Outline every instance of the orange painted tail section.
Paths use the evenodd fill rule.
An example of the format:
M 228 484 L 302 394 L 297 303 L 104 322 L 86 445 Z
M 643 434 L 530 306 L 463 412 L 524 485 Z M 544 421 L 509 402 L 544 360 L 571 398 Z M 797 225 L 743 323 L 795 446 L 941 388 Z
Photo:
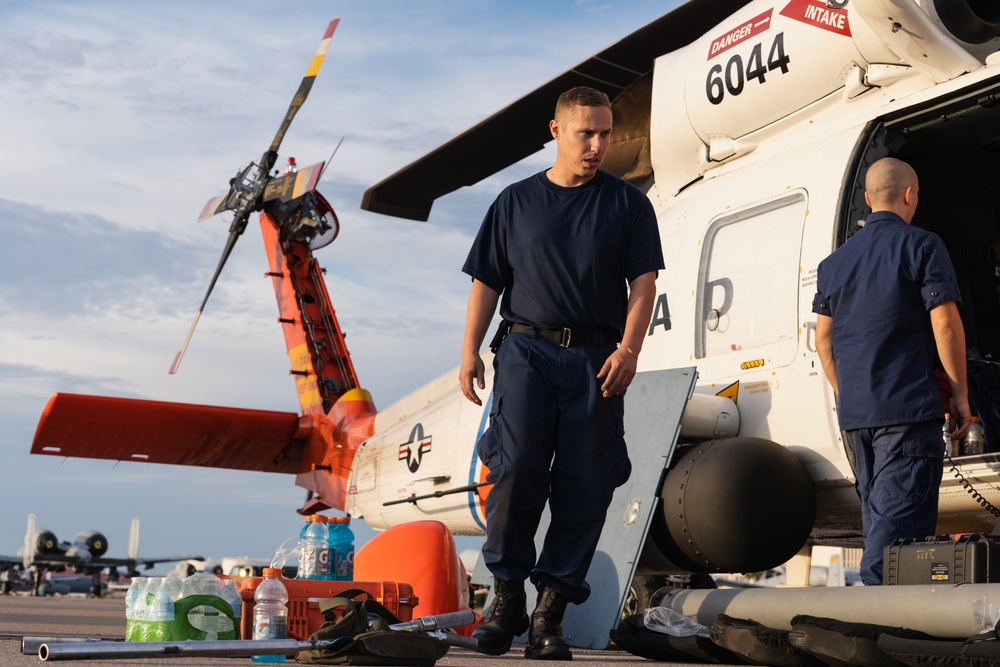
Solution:
M 305 415 L 326 414 L 343 394 L 359 387 L 357 376 L 318 264 L 307 241 L 282 240 L 278 222 L 266 211 L 261 213 L 260 222 L 280 315 L 279 319 L 285 337 L 290 363 L 290 372 L 294 377 L 301 407 Z M 309 194 L 316 198 L 318 208 L 331 208 L 318 192 Z
M 304 422 L 309 424 L 309 433 L 296 483 L 312 492 L 310 498 L 298 512 L 309 515 L 329 508 L 344 510 L 347 483 L 355 451 L 372 434 L 376 409 L 370 393 L 359 387 L 357 376 L 319 266 L 308 241 L 289 231 L 297 222 L 296 214 L 281 209 L 265 210 L 259 217 L 277 302 L 290 363 L 290 373 L 294 378 Z M 318 192 L 312 191 L 307 196 L 314 197 L 316 210 L 333 212 L 331 206 Z
M 55 394 L 47 404 L 40 419 L 31 450 L 35 454 L 253 470 L 295 474 L 297 484 L 311 491 L 311 497 L 299 511 L 307 515 L 329 508 L 344 510 L 348 480 L 355 451 L 373 432 L 376 408 L 368 391 L 361 389 L 318 265 L 307 240 L 295 240 L 288 229 L 296 224 L 308 225 L 311 218 L 301 218 L 302 210 L 333 214 L 326 200 L 313 190 L 284 208 L 274 207 L 275 215 L 286 214 L 283 232 L 268 211 L 261 213 L 261 224 L 287 347 L 302 414 L 70 394 Z
M 311 491 L 314 495 L 298 510 L 300 514 L 308 515 L 330 508 L 344 510 L 348 480 L 355 451 L 373 432 L 376 409 L 369 393 L 362 389 L 354 389 L 342 395 L 327 415 L 312 415 L 312 432 L 303 455 L 303 471 L 298 474 L 296 484 Z

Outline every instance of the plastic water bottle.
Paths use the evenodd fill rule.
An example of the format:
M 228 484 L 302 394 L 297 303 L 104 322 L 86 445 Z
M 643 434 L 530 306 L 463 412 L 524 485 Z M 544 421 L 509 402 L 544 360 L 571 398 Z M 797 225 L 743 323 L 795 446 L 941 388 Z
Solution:
M 149 618 L 149 627 L 146 640 L 155 642 L 172 641 L 171 629 L 174 619 L 174 601 L 171 597 L 167 578 L 157 578 L 157 589 L 153 598 Z
M 289 157 L 287 163 L 286 169 L 283 175 L 287 175 L 288 174 L 297 172 L 297 165 L 295 157 Z
M 336 517 L 331 519 L 333 528 L 330 538 L 331 548 L 331 561 L 333 565 L 333 579 L 343 581 L 352 581 L 354 577 L 353 573 L 354 551 L 354 535 L 350 525 L 350 517 Z
M 263 573 L 264 578 L 258 586 L 254 595 L 255 604 L 253 615 L 253 640 L 275 640 L 287 638 L 287 626 L 288 612 L 287 608 L 288 594 L 286 589 L 280 578 L 281 572 L 280 568 L 264 568 Z M 253 662 L 283 663 L 287 660 L 285 655 L 261 655 L 250 657 Z
M 325 517 L 317 514 L 310 517 L 311 521 L 299 543 L 299 561 L 297 578 L 313 580 L 318 579 L 326 579 L 329 571 L 328 563 L 329 557 L 329 535 L 325 523 Z
M 135 641 L 145 642 L 146 641 L 152 641 L 149 636 L 153 612 L 153 601 L 158 590 L 159 590 L 161 578 L 149 577 L 146 581 L 141 593 L 137 601 L 135 611 L 136 620 L 134 629 Z
M 206 605 L 201 608 L 203 624 L 202 630 L 206 633 L 205 641 L 216 641 L 220 639 L 220 634 L 231 631 L 228 617 L 220 616 L 218 608 Z M 222 599 L 223 587 L 223 582 L 213 575 L 208 575 L 201 579 L 200 594 Z
M 986 453 L 985 433 L 979 417 L 973 416 L 971 425 L 965 439 L 965 453 L 970 455 Z
M 133 577 L 126 595 L 126 641 L 141 641 L 139 629 L 145 621 L 146 615 L 145 593 L 147 582 L 147 577 Z
M 942 433 L 945 449 L 945 453 L 950 457 L 956 456 L 957 454 L 955 450 L 952 434 L 954 430 L 954 424 L 953 424 L 949 413 L 945 413 L 944 423 L 942 427 Z
M 231 606 L 233 613 L 233 622 L 235 635 L 235 639 L 240 639 L 242 612 L 242 599 L 235 582 L 231 579 L 227 579 L 223 581 L 221 597 L 225 601 Z

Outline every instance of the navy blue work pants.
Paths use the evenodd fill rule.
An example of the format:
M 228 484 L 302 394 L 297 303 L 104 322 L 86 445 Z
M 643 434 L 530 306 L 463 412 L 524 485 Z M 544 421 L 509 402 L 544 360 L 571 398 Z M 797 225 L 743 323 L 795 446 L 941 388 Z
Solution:
M 476 446 L 479 456 L 490 472 L 485 479 L 493 484 L 486 498 L 487 537 L 483 547 L 484 561 L 494 576 L 513 581 L 531 580 L 536 587 L 547 586 L 564 594 L 571 603 L 581 604 L 591 592 L 585 578 L 597 546 L 614 489 L 627 481 L 631 468 L 623 435 L 623 396 L 603 398 L 597 373 L 616 346 L 612 343 L 598 346 L 563 347 L 530 334 L 510 333 L 499 348 L 494 360 L 495 376 L 489 426 Z M 546 500 L 549 504 L 551 519 L 537 562 L 534 540 Z
M 944 445 L 942 437 L 943 419 L 915 423 L 853 430 L 843 432 L 853 453 L 857 492 L 861 501 L 864 544 L 860 573 L 864 585 L 880 585 L 883 581 L 883 550 L 899 538 L 923 538 L 934 535 L 936 530 L 939 486 L 942 478 Z

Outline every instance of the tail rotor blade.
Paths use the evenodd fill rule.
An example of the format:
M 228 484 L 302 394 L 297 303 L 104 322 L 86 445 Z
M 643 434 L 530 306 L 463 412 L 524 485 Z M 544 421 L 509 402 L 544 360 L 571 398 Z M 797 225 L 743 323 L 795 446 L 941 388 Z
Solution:
M 180 350 L 177 354 L 168 372 L 170 374 L 176 373 L 204 309 L 225 264 L 241 232 L 233 230 L 230 234 L 225 247 L 221 258 L 202 302 Z
M 227 208 L 226 205 L 230 195 L 228 193 L 214 197 L 208 200 L 198 217 L 196 221 L 200 222 L 213 216 Z
M 340 20 L 335 18 L 329 25 L 312 59 L 305 75 L 294 97 L 283 121 L 269 149 L 275 156 L 287 130 L 299 109 L 305 101 L 311 89 L 314 80 L 321 66 L 329 46 L 333 34 Z
M 264 190 L 263 197 L 264 202 L 275 200 L 286 202 L 301 196 L 315 189 L 324 169 L 324 163 L 321 162 L 302 169 L 294 173 L 270 180 Z

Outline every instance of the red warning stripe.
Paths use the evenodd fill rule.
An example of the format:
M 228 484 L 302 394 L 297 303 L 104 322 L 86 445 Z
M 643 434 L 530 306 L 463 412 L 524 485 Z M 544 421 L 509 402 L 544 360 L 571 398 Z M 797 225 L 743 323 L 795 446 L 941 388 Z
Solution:
M 767 30 L 770 26 L 772 10 L 770 7 L 767 11 L 752 18 L 720 36 L 712 40 L 708 55 L 709 60 L 718 55 L 744 41 Z

